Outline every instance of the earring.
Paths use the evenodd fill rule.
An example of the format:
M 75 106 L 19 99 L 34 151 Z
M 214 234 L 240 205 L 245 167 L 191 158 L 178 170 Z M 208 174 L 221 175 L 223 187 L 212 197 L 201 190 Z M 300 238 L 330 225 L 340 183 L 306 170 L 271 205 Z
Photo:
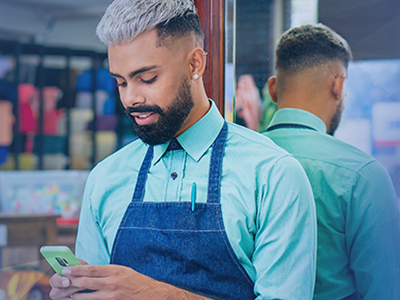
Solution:
M 194 74 L 193 77 L 196 81 L 199 77 L 199 75 L 198 74 Z
M 202 54 L 206 56 L 208 53 L 209 52 L 203 52 Z

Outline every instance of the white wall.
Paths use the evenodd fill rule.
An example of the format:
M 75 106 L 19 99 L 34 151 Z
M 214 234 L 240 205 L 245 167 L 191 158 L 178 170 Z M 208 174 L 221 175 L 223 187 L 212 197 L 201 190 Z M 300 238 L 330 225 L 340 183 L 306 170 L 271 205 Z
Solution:
M 26 43 L 33 42 L 46 45 L 60 47 L 69 47 L 75 49 L 93 50 L 101 52 L 105 52 L 107 47 L 98 40 L 95 34 L 95 29 L 101 17 L 111 0 L 87 0 L 83 1 L 63 0 L 52 1 L 42 0 L 0 0 L 0 39 L 13 40 L 18 40 Z

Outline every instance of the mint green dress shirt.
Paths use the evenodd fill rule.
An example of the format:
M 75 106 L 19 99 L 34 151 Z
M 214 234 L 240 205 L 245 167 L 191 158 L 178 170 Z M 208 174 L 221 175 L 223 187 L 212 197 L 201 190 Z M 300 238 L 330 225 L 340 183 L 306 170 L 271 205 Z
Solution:
M 295 156 L 305 169 L 313 189 L 317 212 L 318 235 L 317 270 L 316 285 L 314 299 L 340 299 L 353 293 L 357 290 L 364 300 L 400 299 L 400 239 L 398 206 L 394 189 L 388 173 L 378 161 L 359 150 L 327 134 L 325 124 L 316 116 L 304 110 L 286 108 L 277 111 L 267 128 L 280 124 L 297 124 L 310 127 L 315 130 L 296 128 L 281 128 L 266 132 L 266 136 Z
M 289 154 L 262 135 L 237 125 L 229 123 L 227 140 L 224 154 L 221 187 L 221 206 L 224 224 L 229 241 L 239 260 L 255 284 L 254 291 L 258 299 L 311 299 L 314 287 L 316 258 L 316 217 L 312 191 L 306 175 L 300 164 Z M 131 200 L 139 169 L 144 158 L 148 146 L 140 140 L 136 140 L 99 163 L 88 176 L 83 199 L 75 253 L 90 264 L 108 264 L 115 236 L 124 213 Z M 145 190 L 144 201 L 191 201 L 191 189 L 194 181 L 197 185 L 197 201 L 206 203 L 209 165 L 211 154 L 211 146 L 223 125 L 224 121 L 215 104 L 211 101 L 211 108 L 203 118 L 176 138 L 185 151 L 166 151 L 168 144 L 154 146 L 154 157 L 151 165 Z

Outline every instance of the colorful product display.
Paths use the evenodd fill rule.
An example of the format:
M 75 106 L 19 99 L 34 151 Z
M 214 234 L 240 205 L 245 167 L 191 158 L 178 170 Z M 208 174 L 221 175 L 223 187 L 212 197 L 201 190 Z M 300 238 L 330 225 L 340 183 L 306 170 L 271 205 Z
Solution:
M 80 204 L 84 186 L 88 172 L 86 171 L 5 171 L 0 173 L 0 191 L 1 213 L 8 215 L 52 215 L 57 214 L 66 219 L 79 218 Z

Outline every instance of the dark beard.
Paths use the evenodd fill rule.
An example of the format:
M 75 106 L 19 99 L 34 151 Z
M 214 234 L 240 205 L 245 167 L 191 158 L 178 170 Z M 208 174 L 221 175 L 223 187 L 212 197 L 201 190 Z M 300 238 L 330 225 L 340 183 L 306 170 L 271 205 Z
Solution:
M 128 106 L 125 112 L 133 123 L 134 130 L 136 134 L 143 142 L 152 146 L 165 143 L 171 140 L 176 134 L 182 126 L 194 106 L 194 104 L 187 78 L 183 78 L 176 97 L 172 102 L 170 106 L 163 111 L 158 105 L 142 105 L 134 108 Z M 147 125 L 138 125 L 134 117 L 129 114 L 134 112 L 146 112 L 150 113 L 153 112 L 159 114 L 159 121 L 153 124 Z
M 340 123 L 342 112 L 343 111 L 342 104 L 341 104 L 339 105 L 338 105 L 337 109 L 334 115 L 331 120 L 329 128 L 327 133 L 333 136 L 338 127 Z

